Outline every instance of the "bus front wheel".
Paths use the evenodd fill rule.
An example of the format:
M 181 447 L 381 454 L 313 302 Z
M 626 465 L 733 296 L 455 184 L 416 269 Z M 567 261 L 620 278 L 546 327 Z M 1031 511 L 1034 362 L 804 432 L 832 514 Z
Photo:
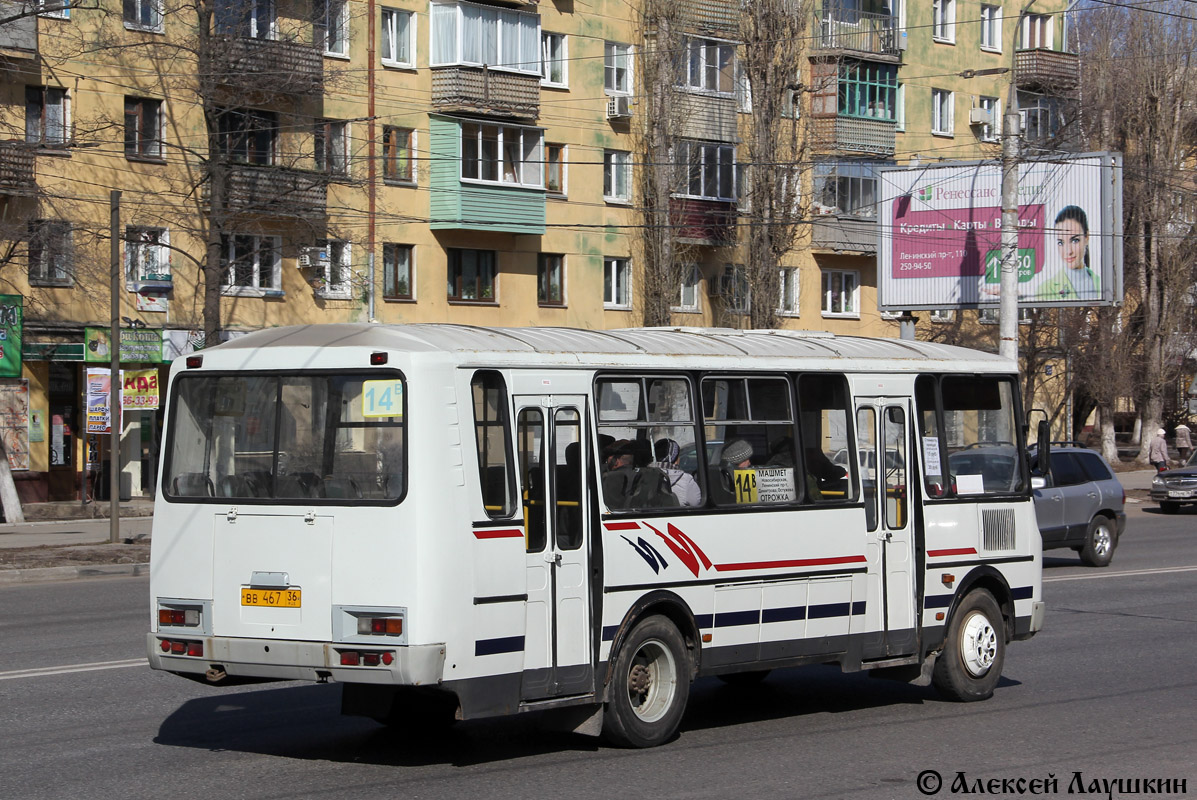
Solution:
M 1003 665 L 1006 640 L 1003 621 L 999 607 L 991 594 L 983 590 L 975 590 L 967 595 L 953 614 L 942 653 L 937 658 L 933 674 L 933 683 L 940 692 L 951 699 L 965 702 L 985 699 L 991 696 L 1000 678 Z
M 613 744 L 626 747 L 651 747 L 663 743 L 675 733 L 684 712 L 688 698 L 690 678 L 689 656 L 683 638 L 675 625 L 664 616 L 652 616 L 645 619 L 634 628 L 620 649 L 617 657 L 604 719 L 603 736 Z

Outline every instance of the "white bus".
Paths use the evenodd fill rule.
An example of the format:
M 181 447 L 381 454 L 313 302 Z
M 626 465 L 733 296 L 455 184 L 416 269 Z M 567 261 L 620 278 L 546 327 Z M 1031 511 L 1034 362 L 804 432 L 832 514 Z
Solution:
M 1007 642 L 1030 638 L 1042 625 L 1041 544 L 1031 497 L 1014 365 L 996 356 L 932 343 L 776 331 L 497 329 L 452 325 L 329 324 L 264 330 L 177 360 L 173 366 L 152 542 L 150 666 L 218 685 L 267 678 L 343 683 L 342 711 L 397 723 L 442 703 L 460 720 L 568 706 L 579 729 L 630 746 L 655 746 L 674 735 L 698 675 L 750 683 L 778 668 L 825 662 L 936 686 L 954 700 L 986 699 L 999 681 Z

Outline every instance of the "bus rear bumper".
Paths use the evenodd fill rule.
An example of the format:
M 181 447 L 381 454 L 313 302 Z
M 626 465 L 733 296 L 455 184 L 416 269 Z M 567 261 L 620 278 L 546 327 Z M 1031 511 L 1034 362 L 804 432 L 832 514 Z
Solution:
M 363 647 L 357 645 L 302 641 L 246 639 L 222 637 L 187 637 L 187 643 L 202 642 L 204 654 L 193 656 L 162 651 L 162 641 L 172 642 L 180 637 L 152 632 L 147 635 L 147 654 L 150 668 L 188 675 L 222 674 L 232 678 L 300 680 L 416 686 L 436 686 L 443 680 L 445 649 L 443 644 Z M 344 665 L 342 656 L 346 653 L 358 653 L 359 665 Z M 379 664 L 367 666 L 361 661 L 364 654 L 379 654 Z M 390 654 L 393 663 L 383 664 L 384 654 Z

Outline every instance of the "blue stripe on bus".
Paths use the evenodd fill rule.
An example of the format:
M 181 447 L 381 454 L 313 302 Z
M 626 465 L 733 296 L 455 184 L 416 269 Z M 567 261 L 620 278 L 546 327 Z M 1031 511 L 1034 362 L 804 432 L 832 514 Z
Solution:
M 933 608 L 945 608 L 951 606 L 953 595 L 949 594 L 947 595 L 930 595 L 925 597 L 924 607 L 928 609 Z
M 513 652 L 519 652 L 524 650 L 525 636 L 513 636 L 493 639 L 479 640 L 475 642 L 475 656 L 482 656 Z
M 1033 587 L 1016 587 L 1011 589 L 1011 595 L 1013 600 L 1020 600 L 1031 599 L 1033 596 Z
M 694 618 L 696 626 L 700 629 L 708 629 L 713 627 L 714 615 L 712 614 L 696 614 Z
M 863 615 L 866 610 L 866 601 L 855 601 L 852 605 L 851 615 Z
M 808 610 L 808 619 L 822 619 L 834 617 L 849 616 L 851 609 L 851 604 L 846 602 L 844 603 L 839 603 L 816 605 L 810 606 Z
M 620 627 L 619 625 L 614 625 L 610 626 L 604 626 L 601 633 L 602 641 L 612 641 L 614 638 Z
M 761 613 L 758 609 L 749 611 L 725 612 L 715 613 L 714 623 L 714 627 L 729 627 L 760 624 L 761 618 Z
M 806 619 L 806 606 L 795 606 L 793 607 L 787 607 L 767 609 L 763 612 L 762 618 L 763 623 L 774 623 Z

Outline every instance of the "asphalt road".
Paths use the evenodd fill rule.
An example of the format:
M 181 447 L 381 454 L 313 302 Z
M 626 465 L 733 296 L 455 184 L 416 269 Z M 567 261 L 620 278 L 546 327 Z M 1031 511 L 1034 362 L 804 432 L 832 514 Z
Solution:
M 1086 570 L 1070 551 L 1052 551 L 1046 562 L 1047 627 L 1036 638 L 1008 649 L 1004 678 L 992 700 L 971 704 L 944 703 L 934 691 L 819 667 L 776 673 L 754 689 L 732 689 L 713 679 L 697 682 L 678 739 L 652 751 L 615 750 L 581 736 L 547 731 L 534 716 L 459 724 L 444 734 L 388 729 L 367 720 L 340 717 L 338 687 L 286 683 L 217 690 L 145 668 L 142 651 L 148 616 L 147 580 L 135 578 L 0 587 L 0 796 L 7 798 L 311 798 L 454 798 L 773 797 L 920 798 L 919 774 L 934 769 L 943 778 L 938 797 L 949 797 L 960 772 L 975 795 L 979 780 L 1056 780 L 1040 794 L 1107 796 L 1093 780 L 1184 779 L 1188 794 L 1197 794 L 1197 680 L 1193 668 L 1197 658 L 1197 512 L 1168 517 L 1137 505 L 1110 569 Z M 1003 794 L 1001 784 L 986 784 L 985 794 Z M 1005 796 L 1019 796 L 1012 781 Z

